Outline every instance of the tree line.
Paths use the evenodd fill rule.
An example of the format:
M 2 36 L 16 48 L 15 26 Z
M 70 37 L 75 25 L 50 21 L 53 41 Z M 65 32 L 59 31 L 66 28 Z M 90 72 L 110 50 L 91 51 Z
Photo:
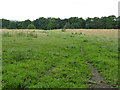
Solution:
M 72 17 L 67 19 L 53 18 L 47 18 L 41 17 L 37 19 L 32 21 L 28 19 L 29 20 L 21 21 L 12 21 L 5 19 L 1 19 L 2 21 L 2 28 L 5 29 L 41 29 L 45 30 L 58 29 L 120 29 L 120 16 L 118 17 L 117 17 L 113 15 L 107 17 L 105 16 L 100 18 L 98 17 L 91 18 L 89 17 L 86 19 L 76 17 Z

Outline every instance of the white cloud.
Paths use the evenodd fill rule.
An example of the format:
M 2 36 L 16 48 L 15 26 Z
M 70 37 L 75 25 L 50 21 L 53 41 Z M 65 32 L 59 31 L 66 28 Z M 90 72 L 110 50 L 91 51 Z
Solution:
M 0 11 L 1 11 L 0 18 L 10 19 L 15 20 L 23 20 L 28 19 L 32 20 L 36 19 L 40 17 L 58 17 L 62 18 L 77 17 L 84 17 L 82 18 L 91 17 L 98 17 L 105 16 L 114 15 L 118 16 L 118 1 L 120 0 L 1 0 Z

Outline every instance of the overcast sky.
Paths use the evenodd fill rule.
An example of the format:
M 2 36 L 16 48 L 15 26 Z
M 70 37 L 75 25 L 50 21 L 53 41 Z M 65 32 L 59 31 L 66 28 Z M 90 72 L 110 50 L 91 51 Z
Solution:
M 118 3 L 120 0 L 0 0 L 0 11 L 1 11 L 0 15 L 0 19 L 3 18 L 11 20 L 20 20 L 20 21 L 28 19 L 33 20 L 34 20 L 40 17 L 45 17 L 45 18 L 49 17 L 53 17 L 58 18 L 58 17 L 62 19 L 72 17 L 80 17 L 84 18 L 91 17 L 98 17 L 105 16 L 114 15 L 118 16 Z

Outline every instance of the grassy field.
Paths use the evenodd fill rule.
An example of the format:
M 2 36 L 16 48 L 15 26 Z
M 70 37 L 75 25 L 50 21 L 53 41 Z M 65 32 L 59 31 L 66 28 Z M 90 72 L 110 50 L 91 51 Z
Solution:
M 45 31 L 41 30 L 3 30 L 2 33 L 2 65 L 3 63 L 2 72 L 3 76 L 2 77 L 2 87 L 5 88 L 89 88 L 93 86 L 91 85 L 96 83 L 97 82 L 92 82 L 91 80 L 93 73 L 91 73 L 91 70 L 86 62 L 87 61 L 98 71 L 100 75 L 109 86 L 114 87 L 118 87 L 118 34 L 118 30 L 67 30 L 65 33 L 60 30 Z M 81 52 L 81 48 L 82 48 L 87 58 L 87 59 L 84 58 Z M 101 82 L 103 82 L 102 79 Z

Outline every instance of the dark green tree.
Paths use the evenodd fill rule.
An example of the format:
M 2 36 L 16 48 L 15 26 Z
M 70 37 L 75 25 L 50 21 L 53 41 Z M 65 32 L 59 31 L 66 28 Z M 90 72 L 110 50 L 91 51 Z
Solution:
M 46 30 L 49 22 L 50 20 L 43 17 L 40 18 L 33 21 L 34 26 L 35 24 L 36 29 L 42 29 Z
M 49 30 L 54 29 L 58 29 L 59 27 L 59 19 L 54 18 L 50 18 L 50 22 L 48 24 L 47 29 Z
M 117 28 L 120 29 L 120 15 L 117 19 Z
M 15 21 L 11 21 L 8 27 L 10 29 L 17 29 L 17 25 Z
M 0 19 L 0 29 L 2 29 L 2 19 Z
M 71 27 L 70 23 L 69 22 L 65 24 L 63 28 L 66 29 L 70 29 Z
M 106 22 L 106 28 L 109 29 L 114 29 L 116 23 L 115 19 L 117 18 L 113 15 L 112 16 L 108 16 Z
M 29 19 L 22 22 L 22 29 L 27 29 L 28 25 L 32 23 L 31 22 Z
M 91 29 L 92 27 L 91 26 L 92 20 L 93 19 L 88 17 L 85 22 L 85 28 L 87 29 Z
M 7 29 L 9 27 L 10 21 L 6 19 L 2 19 L 2 28 Z
M 22 22 L 16 22 L 17 25 L 17 29 L 22 29 Z
M 41 17 L 33 21 L 28 20 L 30 19 L 23 21 L 10 21 L 6 19 L 2 19 L 2 28 L 10 28 L 13 29 L 11 28 L 15 29 L 13 28 L 20 29 L 27 29 L 29 24 L 33 24 L 36 28 L 37 29 L 44 29 L 42 30 L 51 29 L 64 29 L 62 28 L 71 29 L 115 29 L 120 28 L 119 22 L 120 23 L 119 17 L 117 18 L 116 16 L 112 15 L 107 17 L 106 16 L 99 18 L 98 17 L 90 18 L 88 17 L 85 21 L 83 18 L 73 17 L 67 19 L 53 18 L 47 18 Z

